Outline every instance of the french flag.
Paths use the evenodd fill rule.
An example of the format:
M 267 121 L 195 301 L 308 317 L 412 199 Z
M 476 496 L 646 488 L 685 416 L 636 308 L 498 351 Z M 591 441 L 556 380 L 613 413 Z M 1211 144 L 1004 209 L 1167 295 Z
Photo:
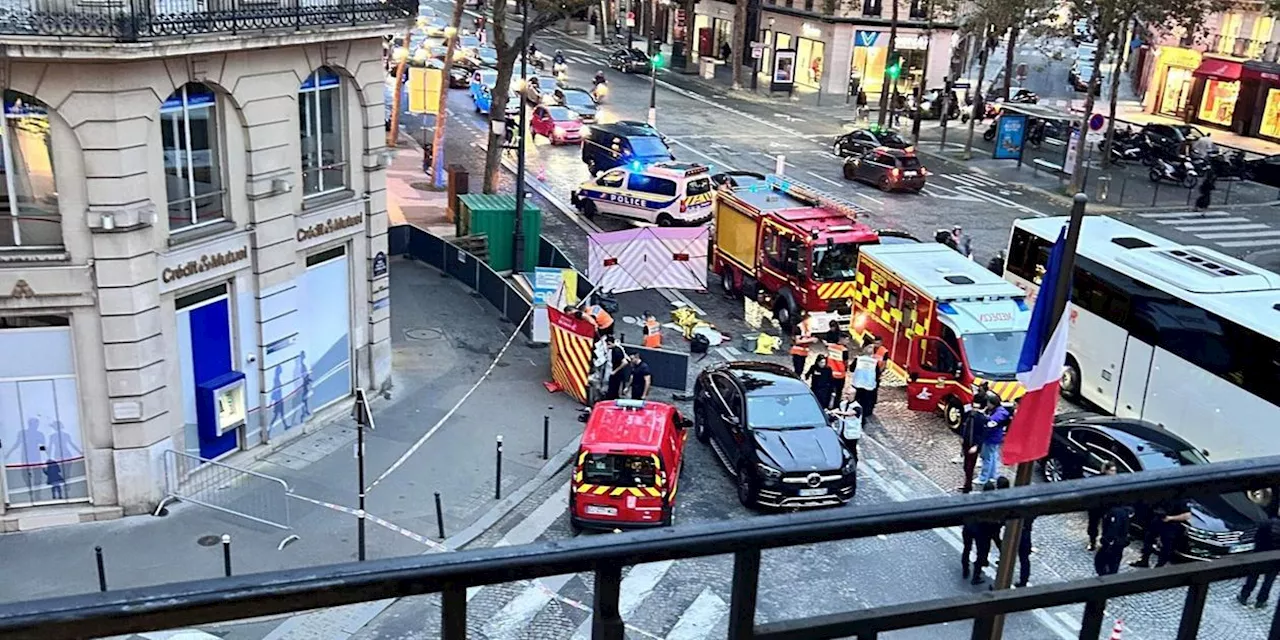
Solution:
M 1039 460 L 1048 454 L 1060 388 L 1060 381 L 1066 358 L 1070 312 L 1066 309 L 1055 325 L 1052 317 L 1054 292 L 1065 249 L 1065 226 L 1052 249 L 1035 303 L 1028 331 L 1021 352 L 1017 369 L 1018 380 L 1026 388 L 1005 439 L 1002 451 L 1003 464 L 1010 465 Z

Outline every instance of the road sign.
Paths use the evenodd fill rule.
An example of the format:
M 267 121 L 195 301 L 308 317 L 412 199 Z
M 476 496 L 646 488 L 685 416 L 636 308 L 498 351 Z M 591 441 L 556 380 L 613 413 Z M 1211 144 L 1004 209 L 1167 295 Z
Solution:
M 876 41 L 880 32 L 876 31 L 869 31 L 857 30 L 855 33 L 855 47 L 871 47 L 875 46 Z
M 626 27 L 632 27 L 636 26 L 635 12 L 628 11 L 626 15 Z
M 759 42 L 751 42 L 751 56 L 755 59 L 759 59 L 763 57 L 764 44 Z
M 1094 113 L 1088 121 L 1089 127 L 1092 131 L 1097 131 L 1101 130 L 1106 121 L 1102 114 Z

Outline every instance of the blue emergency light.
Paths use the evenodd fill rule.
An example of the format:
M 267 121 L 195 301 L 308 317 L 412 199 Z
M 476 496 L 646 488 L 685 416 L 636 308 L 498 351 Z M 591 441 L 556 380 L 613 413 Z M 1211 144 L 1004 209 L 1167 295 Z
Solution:
M 937 309 L 942 313 L 950 315 L 957 315 L 957 312 L 953 306 L 949 303 L 943 303 L 937 304 Z

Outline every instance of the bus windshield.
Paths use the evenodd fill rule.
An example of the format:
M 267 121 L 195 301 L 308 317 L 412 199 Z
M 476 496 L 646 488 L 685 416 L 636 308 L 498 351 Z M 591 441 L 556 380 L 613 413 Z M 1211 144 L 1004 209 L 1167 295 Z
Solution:
M 963 335 L 962 339 L 969 367 L 974 374 L 983 377 L 1003 377 L 1010 378 L 1015 374 L 1026 331 L 1011 331 L 1007 332 L 975 333 Z
M 818 281 L 834 281 L 851 280 L 856 277 L 856 269 L 858 254 L 858 246 L 854 244 L 843 244 L 839 245 L 817 245 L 813 250 L 813 278 Z
M 589 453 L 582 464 L 584 483 L 616 487 L 655 487 L 656 470 L 651 457 L 614 454 L 601 454 Z

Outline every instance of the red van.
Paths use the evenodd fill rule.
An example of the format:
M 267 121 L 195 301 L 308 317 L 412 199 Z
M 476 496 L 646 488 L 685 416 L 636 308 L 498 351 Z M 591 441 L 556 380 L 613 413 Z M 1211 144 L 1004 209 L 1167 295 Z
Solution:
M 656 402 L 618 400 L 597 403 L 593 408 L 582 437 L 573 473 L 569 505 L 571 526 L 576 530 L 587 528 L 608 530 L 670 525 L 673 520 L 674 505 L 689 422 L 673 406 Z

